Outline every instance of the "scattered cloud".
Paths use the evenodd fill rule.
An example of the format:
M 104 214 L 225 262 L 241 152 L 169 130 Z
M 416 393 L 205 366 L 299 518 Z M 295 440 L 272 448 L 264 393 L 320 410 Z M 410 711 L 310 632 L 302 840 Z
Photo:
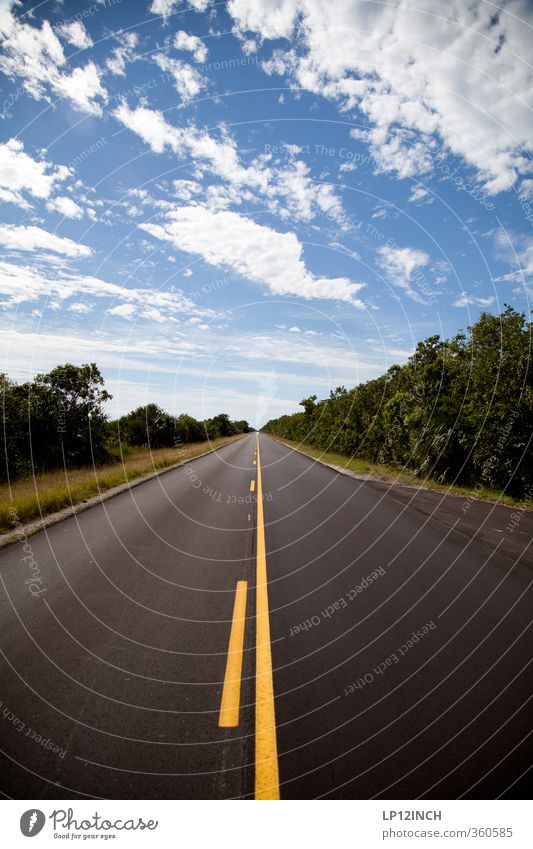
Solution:
M 179 29 L 175 34 L 173 43 L 176 50 L 192 53 L 196 62 L 205 62 L 208 54 L 208 49 L 204 42 L 198 37 Z
M 511 270 L 496 278 L 496 282 L 510 282 L 529 287 L 533 284 L 533 237 L 507 231 L 500 229 L 493 234 L 498 256 L 510 266 Z
M 163 16 L 166 19 L 180 9 L 180 7 L 191 8 L 199 12 L 204 12 L 213 0 L 153 0 L 149 10 L 154 14 Z
M 121 304 L 106 310 L 107 314 L 117 316 L 124 319 L 128 320 L 132 320 L 135 316 L 137 312 L 137 307 L 133 304 Z
M 423 201 L 425 203 L 433 203 L 433 197 L 428 189 L 421 185 L 417 184 L 412 186 L 410 190 L 410 194 L 408 199 L 410 203 L 411 202 L 418 203 Z
M 75 108 L 81 111 L 98 115 L 102 113 L 101 102 L 105 103 L 108 98 L 107 93 L 100 81 L 100 72 L 92 60 L 82 68 L 75 68 L 70 75 L 61 75 L 54 83 L 53 88 L 56 93 L 68 99 Z
M 90 313 L 93 309 L 92 305 L 85 302 L 73 302 L 68 306 L 69 311 L 77 314 L 84 315 Z
M 35 198 L 42 199 L 48 198 L 52 193 L 57 183 L 64 181 L 71 174 L 66 166 L 56 166 L 43 159 L 35 160 L 28 153 L 24 152 L 23 142 L 14 138 L 0 145 L 0 200 L 11 202 L 24 208 L 29 208 L 30 204 L 21 192 L 26 192 Z
M 409 298 L 420 303 L 425 303 L 424 299 L 420 294 L 418 290 L 424 291 L 426 295 L 430 294 L 427 290 L 427 282 L 424 274 L 419 270 L 430 263 L 430 256 L 423 251 L 409 247 L 394 247 L 384 246 L 379 249 L 379 263 L 389 281 L 398 288 L 402 289 Z
M 50 92 L 59 97 L 68 99 L 74 108 L 96 115 L 102 114 L 102 104 L 107 101 L 107 93 L 100 81 L 100 71 L 93 62 L 89 62 L 83 67 L 74 68 L 69 74 L 63 71 L 66 61 L 60 41 L 48 21 L 43 21 L 40 28 L 19 21 L 11 11 L 11 2 L 6 7 L 5 2 L 0 17 L 0 70 L 11 79 L 21 79 L 24 88 L 31 97 L 37 100 L 44 99 L 50 101 Z
M 85 49 L 93 46 L 93 42 L 82 23 L 78 21 L 74 21 L 72 22 L 64 23 L 58 27 L 58 31 L 63 38 L 70 44 L 80 49 Z
M 283 161 L 275 159 L 269 154 L 260 154 L 247 166 L 241 162 L 236 143 L 226 130 L 222 128 L 218 139 L 194 125 L 178 126 L 169 123 L 161 112 L 142 106 L 132 109 L 123 100 L 114 112 L 114 116 L 125 126 L 135 133 L 157 154 L 169 150 L 181 158 L 189 157 L 201 167 L 225 183 L 221 186 L 210 186 L 206 197 L 212 207 L 224 208 L 231 204 L 239 205 L 243 199 L 253 202 L 260 198 L 270 211 L 286 219 L 294 217 L 307 222 L 319 214 L 323 214 L 341 223 L 343 218 L 342 203 L 333 186 L 313 181 L 309 166 L 301 160 L 296 158 L 299 147 L 286 146 L 288 156 Z
M 73 299 L 69 307 L 79 312 L 85 298 L 103 299 L 111 299 L 113 303 L 111 310 L 127 304 L 132 309 L 110 312 L 122 317 L 136 313 L 142 315 L 151 310 L 157 310 L 169 320 L 175 321 L 187 318 L 192 315 L 207 319 L 217 315 L 210 309 L 201 309 L 180 290 L 164 291 L 147 288 L 125 287 L 94 277 L 61 271 L 53 276 L 46 274 L 31 266 L 0 261 L 0 293 L 4 298 L 2 306 L 15 306 L 36 301 L 41 298 L 52 299 L 61 305 Z
M 481 0 L 450 5 L 443 14 L 430 3 L 414 6 L 407 0 L 384 4 L 355 0 L 341 4 L 327 4 L 314 0 L 229 0 L 228 9 L 243 40 L 254 34 L 264 40 L 287 39 L 293 43 L 287 50 L 277 49 L 264 67 L 268 73 L 286 75 L 294 85 L 337 102 L 345 110 L 357 108 L 369 123 L 369 129 L 357 132 L 370 146 L 377 170 L 396 172 L 401 178 L 430 172 L 441 145 L 476 169 L 487 193 L 494 194 L 512 186 L 519 175 L 530 172 L 529 149 L 533 135 L 533 90 L 529 60 L 533 6 L 512 0 L 495 14 L 495 9 Z
M 115 37 L 119 42 L 119 46 L 115 47 L 106 61 L 106 67 L 113 75 L 125 77 L 127 64 L 135 59 L 135 49 L 138 43 L 138 35 L 134 32 L 130 31 L 123 33 L 118 33 Z
M 361 309 L 365 305 L 355 296 L 363 287 L 363 283 L 355 283 L 346 278 L 317 278 L 308 271 L 302 258 L 302 246 L 294 233 L 281 233 L 234 212 L 214 212 L 202 206 L 179 207 L 166 215 L 164 224 L 140 224 L 141 228 L 156 238 L 170 242 L 180 250 L 200 256 L 210 265 L 227 268 L 254 282 L 265 284 L 272 294 L 291 295 L 306 299 L 316 298 L 346 301 Z
M 60 237 L 36 226 L 20 226 L 5 224 L 0 224 L 0 244 L 10 251 L 47 251 L 56 253 L 67 257 L 78 258 L 89 257 L 93 251 L 88 246 L 79 244 L 68 238 Z
M 81 219 L 84 214 L 83 209 L 70 198 L 65 196 L 59 196 L 54 198 L 47 203 L 47 209 L 52 211 L 55 210 L 65 217 L 72 219 Z
M 526 179 L 521 182 L 519 189 L 519 195 L 520 199 L 525 200 L 533 200 L 533 179 Z
M 179 94 L 182 101 L 187 102 L 197 96 L 207 84 L 207 79 L 191 65 L 181 60 L 169 57 L 166 54 L 160 53 L 153 57 L 154 62 L 164 71 L 169 73 L 173 77 L 174 83 L 174 87 Z
M 460 297 L 453 302 L 453 307 L 466 307 L 472 305 L 487 307 L 495 303 L 496 299 L 494 296 L 484 297 L 471 296 L 465 292 L 463 292 Z

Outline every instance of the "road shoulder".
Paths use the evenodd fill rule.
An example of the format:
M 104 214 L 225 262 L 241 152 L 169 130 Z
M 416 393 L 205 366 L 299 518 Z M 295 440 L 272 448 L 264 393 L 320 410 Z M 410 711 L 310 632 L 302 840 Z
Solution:
M 297 452 L 312 462 L 317 462 L 337 473 L 349 477 L 363 485 L 368 486 L 394 499 L 405 506 L 416 510 L 447 528 L 452 528 L 470 538 L 475 537 L 479 542 L 492 549 L 498 546 L 502 554 L 514 561 L 520 559 L 523 564 L 533 565 L 533 555 L 531 543 L 533 539 L 533 512 L 522 507 L 505 505 L 494 501 L 488 501 L 478 497 L 474 487 L 471 494 L 447 492 L 421 485 L 398 482 L 368 474 L 362 474 L 316 458 L 278 439 L 288 449 Z
M 217 452 L 239 440 L 234 439 L 230 442 L 180 461 L 163 469 L 157 470 L 135 478 L 128 482 L 105 490 L 91 498 L 69 506 L 61 510 L 49 514 L 43 515 L 39 518 L 26 523 L 18 522 L 15 515 L 13 521 L 14 529 L 4 534 L 0 534 L 0 549 L 17 541 L 24 542 L 27 537 L 98 505 L 155 478 L 160 477 L 205 456 Z M 249 434 L 243 434 L 242 438 Z

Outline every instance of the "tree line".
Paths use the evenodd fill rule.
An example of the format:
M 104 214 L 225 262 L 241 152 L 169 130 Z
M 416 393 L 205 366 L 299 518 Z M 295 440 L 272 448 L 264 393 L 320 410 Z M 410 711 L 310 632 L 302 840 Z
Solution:
M 393 365 L 386 374 L 350 389 L 339 387 L 322 401 L 314 395 L 301 401 L 302 412 L 270 420 L 262 429 L 276 436 L 309 444 L 320 449 L 409 470 L 413 477 L 426 477 L 449 483 L 485 486 L 519 497 L 533 496 L 533 403 L 532 324 L 524 315 L 507 306 L 500 315 L 482 314 L 475 324 L 448 341 L 434 335 L 419 343 L 405 365 Z
M 0 374 L 4 452 L 0 464 L 0 481 L 12 480 L 29 474 L 48 471 L 66 466 L 72 468 L 115 461 L 119 451 L 130 447 L 163 448 L 248 432 L 252 430 L 246 421 L 234 421 L 225 413 L 200 421 L 185 413 L 177 416 L 170 415 L 154 403 L 141 406 L 116 420 L 110 420 L 105 411 L 105 403 L 113 398 L 104 386 L 104 380 L 95 362 L 78 366 L 66 362 L 46 374 L 38 374 L 32 380 L 19 384 Z

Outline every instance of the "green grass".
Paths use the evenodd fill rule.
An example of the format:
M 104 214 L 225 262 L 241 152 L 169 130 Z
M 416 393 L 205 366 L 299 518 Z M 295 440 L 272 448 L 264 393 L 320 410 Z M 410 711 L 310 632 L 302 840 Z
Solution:
M 442 492 L 458 495 L 474 497 L 478 500 L 483 500 L 500 503 L 506 506 L 514 506 L 532 510 L 533 506 L 531 500 L 527 501 L 513 498 L 499 491 L 485 487 L 476 490 L 474 486 L 468 487 L 442 483 L 426 477 L 416 477 L 407 470 L 386 465 L 378 464 L 356 458 L 351 458 L 334 452 L 325 452 L 308 445 L 285 439 L 279 439 L 279 441 L 317 460 L 344 468 L 358 474 L 367 475 L 414 486 L 422 486 Z
M 239 439 L 242 435 L 185 445 L 177 449 L 164 448 L 151 451 L 144 449 L 127 449 L 114 463 L 91 467 L 53 471 L 28 477 L 15 481 L 10 487 L 6 484 L 0 486 L 0 534 L 13 530 L 16 521 L 24 523 L 37 518 L 80 503 L 100 493 L 150 473 L 193 458 L 201 453 Z M 15 521 L 13 515 L 13 509 L 16 513 Z

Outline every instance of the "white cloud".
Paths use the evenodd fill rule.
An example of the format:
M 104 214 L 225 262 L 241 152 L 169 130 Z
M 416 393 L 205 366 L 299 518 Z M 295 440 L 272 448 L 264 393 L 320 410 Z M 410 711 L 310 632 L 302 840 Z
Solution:
M 469 295 L 463 291 L 462 295 L 453 302 L 453 306 L 458 307 L 465 307 L 471 305 L 475 305 L 483 307 L 487 307 L 493 304 L 496 300 L 495 296 L 483 297 L 478 297 Z
M 342 3 L 325 3 L 320 0 L 229 0 L 228 9 L 243 40 L 252 33 L 263 39 L 288 39 L 300 47 L 278 50 L 264 68 L 270 73 L 287 74 L 294 85 L 338 102 L 343 109 L 358 108 L 370 125 L 369 131 L 358 134 L 369 143 L 378 169 L 396 171 L 401 177 L 431 171 L 439 143 L 474 167 L 489 194 L 509 188 L 521 173 L 528 173 L 532 167 L 525 151 L 530 149 L 533 132 L 533 91 L 530 58 L 533 6 L 523 0 L 509 0 L 500 7 L 477 0 L 468 3 L 452 2 L 442 12 L 432 0 L 421 0 L 415 6 L 408 0 L 391 3 L 369 3 L 364 0 L 348 0 Z
M 138 43 L 138 35 L 134 32 L 127 32 L 125 33 L 120 33 L 115 36 L 120 42 L 119 46 L 114 49 L 106 61 L 106 66 L 110 72 L 118 76 L 126 76 L 126 65 L 135 59 L 135 49 Z
M 196 97 L 207 84 L 206 78 L 201 74 L 191 65 L 178 59 L 171 58 L 162 53 L 154 55 L 153 59 L 158 66 L 163 70 L 171 74 L 174 80 L 174 86 L 184 103 Z
M 198 12 L 204 12 L 212 4 L 213 0 L 183 0 L 186 6 L 194 9 Z
M 125 102 L 121 103 L 114 112 L 115 117 L 136 134 L 140 136 L 143 141 L 149 145 L 153 152 L 162 153 L 167 147 L 178 154 L 183 154 L 186 149 L 185 135 L 182 130 L 167 123 L 161 112 L 140 107 L 132 111 Z
M 108 309 L 106 312 L 110 315 L 118 316 L 127 320 L 131 320 L 135 317 L 137 310 L 136 306 L 132 304 L 122 304 Z
M 533 282 L 533 237 L 520 234 L 516 234 L 503 230 L 497 230 L 494 235 L 498 255 L 511 266 L 511 271 L 495 279 L 499 282 L 506 282 L 517 283 L 521 286 L 530 286 Z
M 245 39 L 242 43 L 242 49 L 244 54 L 248 56 L 256 53 L 258 49 L 258 45 L 256 39 Z M 278 102 L 284 103 L 283 99 L 278 98 Z M 279 97 L 283 97 L 282 95 Z
M 302 9 L 302 3 L 297 0 L 229 0 L 228 9 L 242 31 L 256 32 L 261 38 L 268 39 L 289 38 L 293 32 L 295 15 Z
M 69 312 L 70 311 L 81 315 L 90 313 L 93 309 L 91 305 L 85 302 L 74 302 L 70 304 L 69 308 Z
M 432 202 L 433 198 L 430 194 L 429 190 L 423 186 L 418 184 L 412 186 L 410 190 L 410 194 L 408 200 L 415 203 L 422 201 L 428 203 Z
M 93 46 L 93 42 L 82 23 L 78 21 L 63 24 L 57 29 L 60 34 L 67 42 L 80 49 L 84 49 Z
M 51 211 L 55 210 L 65 217 L 72 219 L 81 219 L 83 216 L 83 209 L 70 198 L 65 196 L 60 196 L 50 200 L 47 204 L 47 209 Z
M 23 207 L 29 207 L 28 202 L 20 192 L 25 191 L 36 198 L 43 199 L 49 197 L 57 183 L 63 181 L 69 174 L 69 170 L 64 166 L 57 167 L 45 160 L 36 161 L 28 154 L 24 152 L 23 143 L 19 140 L 14 138 L 0 145 L 0 199 L 12 202 Z
M 210 265 L 231 269 L 252 281 L 265 284 L 272 294 L 293 295 L 306 299 L 315 298 L 346 301 L 362 309 L 364 304 L 355 297 L 364 284 L 353 282 L 346 278 L 316 278 L 307 269 L 302 258 L 302 246 L 294 233 L 280 233 L 266 226 L 261 226 L 250 219 L 233 212 L 214 212 L 201 206 L 179 208 L 166 215 L 165 225 L 141 224 L 141 228 L 156 238 L 170 242 L 180 250 L 200 256 Z
M 212 136 L 208 132 L 193 125 L 177 126 L 168 123 L 162 113 L 143 106 L 131 110 L 123 101 L 113 113 L 118 120 L 135 133 L 157 153 L 162 153 L 168 149 L 181 158 L 190 157 L 205 169 L 225 182 L 225 186 L 210 186 L 206 196 L 212 208 L 224 208 L 231 204 L 240 204 L 242 200 L 255 201 L 260 197 L 270 211 L 287 219 L 294 217 L 307 222 L 320 213 L 325 214 L 334 220 L 342 221 L 342 204 L 332 185 L 312 182 L 309 168 L 303 161 L 296 159 L 297 147 L 285 146 L 290 159 L 274 160 L 270 154 L 260 154 L 247 167 L 241 163 L 234 139 L 222 127 L 220 140 Z M 251 190 L 245 195 L 244 188 Z
M 182 30 L 176 32 L 174 39 L 174 45 L 177 50 L 189 52 L 193 53 L 196 62 L 205 62 L 208 54 L 208 50 L 204 42 L 199 38 Z
M 393 285 L 403 290 L 409 298 L 421 303 L 425 302 L 417 290 L 413 288 L 413 283 L 426 294 L 432 294 L 427 291 L 428 285 L 424 275 L 420 270 L 430 262 L 430 257 L 424 251 L 408 247 L 399 248 L 384 246 L 379 249 L 379 262 L 387 277 Z
M 173 181 L 173 195 L 180 200 L 185 200 L 187 201 L 198 195 L 202 192 L 202 187 L 198 182 L 184 179 L 182 179 Z
M 19 24 L 18 19 L 7 10 L 0 19 L 1 33 L 3 37 L 0 68 L 8 77 L 23 77 L 26 90 L 36 99 L 43 96 L 45 85 L 51 83 L 53 77 L 58 75 L 58 67 L 65 63 L 65 59 L 61 44 L 47 20 L 43 22 L 41 29 L 25 24 Z
M 166 18 L 175 12 L 181 3 L 181 0 L 153 0 L 153 1 L 150 7 L 150 12 L 157 15 L 161 15 Z
M 107 94 L 99 81 L 99 71 L 92 61 L 82 68 L 75 68 L 69 75 L 62 71 L 66 61 L 61 44 L 49 22 L 45 20 L 39 28 L 20 22 L 5 4 L 0 19 L 0 70 L 11 79 L 20 78 L 27 93 L 36 100 L 44 99 L 50 101 L 50 90 L 54 95 L 69 99 L 74 108 L 94 114 L 102 114 L 102 102 L 106 102 Z
M 519 195 L 520 199 L 525 200 L 533 200 L 533 179 L 527 179 L 522 181 L 519 188 Z
M 153 0 L 149 11 L 157 15 L 162 15 L 165 19 L 176 12 L 180 6 L 184 6 L 188 8 L 192 8 L 199 12 L 204 12 L 213 0 Z
M 54 90 L 71 101 L 72 105 L 79 110 L 98 115 L 102 112 L 101 105 L 98 101 L 106 102 L 108 98 L 107 93 L 100 81 L 100 73 L 93 61 L 81 68 L 75 68 L 70 75 L 61 75 L 54 84 Z
M 9 250 L 22 251 L 49 251 L 69 257 L 89 257 L 93 251 L 87 246 L 76 243 L 70 239 L 58 236 L 36 226 L 18 226 L 6 224 L 0 224 L 0 244 Z
M 74 299 L 69 307 L 75 311 L 79 311 L 85 297 L 111 299 L 115 302 L 112 308 L 127 305 L 133 309 L 112 313 L 124 317 L 124 313 L 133 315 L 135 311 L 142 315 L 151 310 L 157 310 L 169 319 L 176 320 L 193 315 L 200 316 L 204 319 L 214 317 L 215 313 L 209 309 L 201 309 L 180 290 L 165 291 L 132 287 L 128 288 L 94 277 L 59 271 L 52 276 L 43 273 L 32 266 L 0 261 L 0 293 L 4 298 L 1 306 L 13 306 L 34 302 L 42 298 L 52 299 L 60 305 Z

